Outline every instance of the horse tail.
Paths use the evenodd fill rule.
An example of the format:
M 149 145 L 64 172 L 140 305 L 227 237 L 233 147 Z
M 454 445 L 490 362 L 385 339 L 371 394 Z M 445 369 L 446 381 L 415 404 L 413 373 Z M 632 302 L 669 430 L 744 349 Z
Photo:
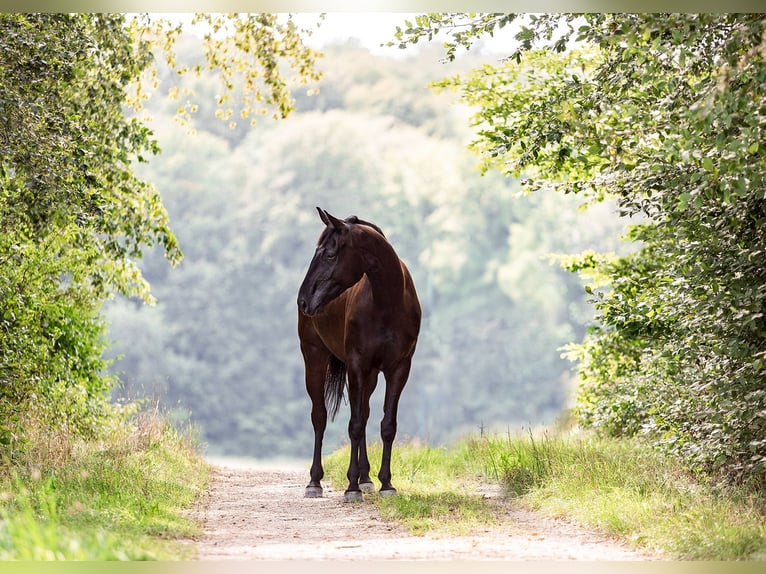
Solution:
M 347 369 L 346 364 L 335 356 L 331 355 L 326 374 L 325 383 L 325 404 L 327 409 L 333 421 L 339 409 L 341 401 L 344 396 L 344 389 L 346 382 L 346 375 Z

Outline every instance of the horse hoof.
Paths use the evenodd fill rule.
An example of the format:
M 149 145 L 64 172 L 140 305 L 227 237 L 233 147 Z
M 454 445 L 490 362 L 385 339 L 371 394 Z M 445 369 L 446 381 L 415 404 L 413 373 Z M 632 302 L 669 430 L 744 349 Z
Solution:
M 354 491 L 346 491 L 344 494 L 344 502 L 348 503 L 349 502 L 359 502 L 363 501 L 363 493 L 359 490 Z
M 366 493 L 374 493 L 375 489 L 374 484 L 371 482 L 361 482 L 360 481 L 359 486 L 362 491 Z
M 381 489 L 379 494 L 382 497 L 396 496 L 398 493 L 396 489 L 392 487 L 388 489 Z
M 316 486 L 310 485 L 306 487 L 304 495 L 305 498 L 323 498 L 323 490 L 321 486 Z

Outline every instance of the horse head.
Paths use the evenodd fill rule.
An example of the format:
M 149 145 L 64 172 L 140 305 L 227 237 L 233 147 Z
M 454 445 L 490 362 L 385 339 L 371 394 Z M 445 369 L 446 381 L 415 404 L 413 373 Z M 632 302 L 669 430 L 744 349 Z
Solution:
M 365 261 L 363 252 L 353 249 L 353 221 L 340 220 L 317 206 L 318 214 L 326 227 L 320 236 L 315 253 L 299 291 L 297 303 L 301 312 L 308 316 L 319 314 L 327 304 L 361 279 L 365 271 Z

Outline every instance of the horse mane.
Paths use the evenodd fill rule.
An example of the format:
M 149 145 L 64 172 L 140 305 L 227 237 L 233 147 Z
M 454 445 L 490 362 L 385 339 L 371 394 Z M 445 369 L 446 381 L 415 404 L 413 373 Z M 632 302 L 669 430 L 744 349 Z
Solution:
M 359 218 L 355 215 L 351 215 L 344 220 L 346 223 L 359 224 L 369 227 L 380 233 L 381 236 L 385 237 L 385 235 L 381 229 L 376 224 L 363 220 Z

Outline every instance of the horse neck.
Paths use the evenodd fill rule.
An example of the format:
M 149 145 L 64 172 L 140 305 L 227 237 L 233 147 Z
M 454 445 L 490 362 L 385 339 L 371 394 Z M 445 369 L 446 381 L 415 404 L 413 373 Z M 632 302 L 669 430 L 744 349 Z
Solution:
M 374 231 L 366 231 L 363 235 L 364 239 L 360 242 L 360 246 L 366 253 L 369 266 L 365 271 L 371 286 L 374 299 L 381 309 L 398 309 L 402 301 L 404 290 L 404 278 L 399 258 L 387 240 Z

